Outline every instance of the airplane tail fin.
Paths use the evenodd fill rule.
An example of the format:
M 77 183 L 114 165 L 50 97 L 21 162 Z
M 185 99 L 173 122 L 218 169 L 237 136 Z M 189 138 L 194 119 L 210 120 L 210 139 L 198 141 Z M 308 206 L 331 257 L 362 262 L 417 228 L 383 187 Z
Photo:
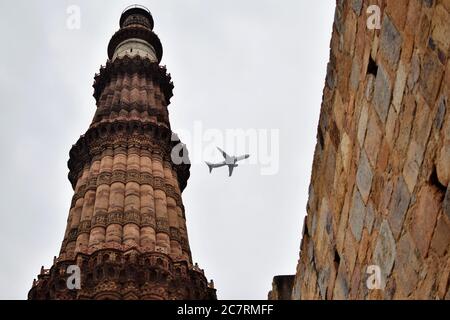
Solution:
M 208 165 L 209 169 L 210 174 L 211 173 L 214 167 L 213 168 L 213 164 L 210 163 L 205 161 L 205 163 Z

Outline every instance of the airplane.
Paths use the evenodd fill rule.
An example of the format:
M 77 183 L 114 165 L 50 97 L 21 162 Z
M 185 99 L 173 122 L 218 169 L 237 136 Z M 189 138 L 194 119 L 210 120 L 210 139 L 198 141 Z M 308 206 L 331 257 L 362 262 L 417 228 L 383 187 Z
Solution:
M 218 146 L 217 148 L 222 154 L 225 159 L 224 161 L 219 163 L 216 163 L 204 162 L 208 165 L 210 173 L 211 173 L 214 168 L 216 168 L 224 166 L 228 166 L 229 170 L 229 176 L 231 177 L 234 168 L 238 166 L 236 162 L 249 158 L 250 154 L 246 154 L 241 156 L 230 156 L 221 149 Z

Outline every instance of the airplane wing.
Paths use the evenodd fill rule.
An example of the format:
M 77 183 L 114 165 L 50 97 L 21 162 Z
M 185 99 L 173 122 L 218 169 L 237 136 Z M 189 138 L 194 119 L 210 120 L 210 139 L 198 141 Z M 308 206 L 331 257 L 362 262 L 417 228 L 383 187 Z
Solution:
M 228 154 L 218 147 L 216 148 L 222 153 L 223 157 L 227 160 L 231 158 Z
M 233 165 L 228 165 L 229 171 L 229 176 L 230 178 L 233 172 L 233 170 L 235 166 Z
M 236 161 L 239 161 L 249 158 L 250 155 L 248 154 L 247 154 L 240 156 L 236 157 Z

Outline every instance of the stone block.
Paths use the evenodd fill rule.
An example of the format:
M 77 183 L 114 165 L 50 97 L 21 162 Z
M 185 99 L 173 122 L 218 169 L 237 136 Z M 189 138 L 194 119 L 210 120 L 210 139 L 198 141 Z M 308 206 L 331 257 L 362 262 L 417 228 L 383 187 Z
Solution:
M 418 274 L 421 264 L 413 242 L 408 232 L 406 232 L 400 239 L 397 245 L 397 257 L 395 269 L 395 275 L 397 282 L 397 288 L 401 293 L 403 298 L 407 298 L 412 292 L 416 286 L 418 282 L 419 278 Z
M 382 138 L 382 131 L 378 123 L 376 113 L 372 112 L 369 117 L 366 136 L 364 146 L 368 158 L 373 168 L 375 168 Z
M 450 26 L 449 22 L 450 20 L 450 16 L 449 12 L 445 9 L 443 5 L 438 4 L 435 9 L 433 17 L 431 23 L 431 35 L 434 41 L 436 42 L 443 52 L 448 52 L 450 45 Z
M 402 176 L 399 176 L 397 180 L 391 199 L 389 210 L 388 220 L 390 225 L 392 229 L 392 232 L 395 238 L 398 238 L 403 224 L 406 213 L 408 209 L 411 197 L 406 184 Z
M 344 260 L 341 260 L 341 262 L 339 266 L 338 273 L 335 282 L 335 286 L 333 292 L 333 299 L 338 300 L 347 300 L 349 296 L 349 283 L 348 276 Z
M 422 164 L 424 152 L 424 148 L 416 143 L 416 142 L 412 140 L 409 146 L 408 150 L 407 157 L 403 170 L 403 176 L 408 187 L 409 193 L 413 193 L 417 180 L 419 173 L 420 168 Z
M 342 139 L 340 145 L 341 155 L 343 167 L 345 172 L 349 172 L 350 162 L 352 158 L 352 150 L 353 144 L 350 138 L 345 131 L 342 136 Z
M 372 233 L 372 229 L 374 224 L 376 213 L 372 203 L 370 201 L 366 207 L 366 212 L 364 224 L 368 231 L 369 235 Z
M 352 0 L 352 8 L 353 10 L 356 14 L 358 17 L 361 13 L 361 12 L 363 5 L 363 0 Z
M 395 241 L 388 222 L 385 220 L 383 220 L 379 232 L 374 251 L 373 256 L 373 263 L 381 268 L 382 275 L 383 279 L 387 279 L 387 278 L 391 273 L 394 263 L 396 256 L 396 246 Z
M 337 1 L 335 10 L 334 21 L 334 25 L 336 29 L 339 34 L 342 34 L 344 30 L 344 22 L 345 24 L 344 17 L 344 6 L 345 2 L 343 1 Z
M 387 12 L 392 19 L 393 23 L 396 25 L 399 30 L 403 30 L 407 16 L 408 4 L 409 1 L 387 1 L 386 5 L 387 5 L 385 12 Z
M 345 236 L 344 249 L 344 255 L 346 263 L 347 271 L 351 274 L 353 270 L 356 260 L 358 252 L 358 244 L 354 239 L 351 233 L 352 232 L 347 232 Z
M 396 77 L 393 94 L 393 99 L 392 103 L 395 108 L 396 111 L 399 112 L 401 107 L 401 103 L 402 103 L 405 86 L 406 86 L 407 72 L 406 68 L 403 62 L 400 62 L 397 72 Z
M 358 190 L 355 188 L 353 193 L 352 204 L 349 215 L 349 222 L 352 233 L 357 241 L 360 241 L 366 213 L 366 209 L 360 194 Z
M 443 73 L 443 67 L 437 56 L 434 52 L 428 50 L 425 55 L 423 59 L 422 66 L 419 79 L 419 84 L 422 93 L 429 106 L 433 106 L 438 92 L 442 77 Z
M 369 196 L 371 188 L 373 176 L 372 170 L 369 163 L 368 159 L 364 150 L 362 148 L 358 166 L 358 168 L 356 177 L 356 181 L 358 188 L 365 203 L 367 203 Z
M 436 130 L 436 131 L 440 131 L 445 118 L 447 101 L 447 97 L 445 96 L 441 96 L 439 100 L 437 113 L 436 114 L 433 124 Z
M 448 253 L 450 249 L 450 227 L 449 220 L 444 216 L 442 216 L 438 219 L 431 244 L 431 249 L 435 252 L 441 257 Z
M 450 160 L 449 162 L 450 156 L 450 139 L 446 141 L 445 140 L 438 154 L 438 156 L 436 160 L 436 164 L 437 176 L 439 181 L 442 185 L 447 186 L 450 184 Z
M 366 133 L 368 117 L 369 117 L 369 113 L 368 106 L 366 102 L 364 102 L 361 110 L 358 123 L 357 136 L 358 141 L 360 146 L 362 147 L 364 143 Z
M 352 70 L 350 76 L 350 88 L 354 91 L 356 91 L 360 82 L 360 64 L 358 60 L 356 59 L 354 59 L 352 65 Z
M 412 210 L 412 220 L 410 225 L 411 235 L 422 257 L 426 257 L 427 255 L 436 222 L 437 217 L 441 204 L 441 198 L 439 190 L 432 186 L 427 185 L 421 189 L 417 196 L 417 201 Z
M 391 108 L 390 107 L 385 129 L 385 134 L 386 140 L 388 144 L 391 148 L 395 145 L 396 134 L 397 120 L 398 116 L 397 113 L 394 108 Z
M 325 267 L 320 270 L 319 271 L 317 282 L 318 282 L 319 291 L 321 298 L 322 299 L 326 299 L 328 284 L 330 276 L 330 271 L 329 267 Z
M 391 100 L 392 92 L 392 85 L 389 76 L 382 65 L 380 63 L 378 70 L 375 82 L 375 86 L 373 99 L 373 103 L 376 111 L 382 122 L 385 124 L 388 113 Z
M 381 29 L 380 44 L 380 51 L 384 57 L 390 65 L 392 69 L 395 69 L 400 56 L 403 41 L 401 35 L 387 14 L 385 14 L 383 20 Z
M 346 107 L 343 102 L 340 94 L 338 90 L 336 90 L 334 95 L 333 108 L 333 113 L 335 120 L 337 128 L 341 131 L 343 131 L 345 119 L 346 111 Z
M 385 138 L 381 144 L 381 145 L 378 156 L 377 163 L 377 170 L 380 172 L 385 172 L 389 166 L 389 164 L 393 161 L 390 159 L 391 155 L 390 148 L 388 143 Z

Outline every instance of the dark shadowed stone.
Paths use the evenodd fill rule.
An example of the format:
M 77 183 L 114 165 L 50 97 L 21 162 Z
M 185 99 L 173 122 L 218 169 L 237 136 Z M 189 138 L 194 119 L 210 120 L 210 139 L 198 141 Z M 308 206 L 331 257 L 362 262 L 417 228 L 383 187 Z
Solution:
M 357 172 L 356 181 L 358 188 L 365 203 L 367 202 L 370 192 L 372 183 L 373 175 L 366 153 L 362 148 Z
M 385 13 L 382 25 L 380 41 L 380 50 L 391 66 L 394 70 L 399 58 L 403 40 L 400 34 L 390 19 Z
M 362 6 L 363 4 L 363 0 L 353 0 L 352 3 L 352 8 L 353 10 L 356 14 L 358 17 L 361 13 Z
M 358 190 L 355 188 L 354 190 L 351 209 L 350 208 L 350 213 L 349 222 L 351 230 L 356 240 L 359 241 L 361 240 L 362 231 L 366 212 L 366 209 L 364 203 Z
M 398 179 L 392 196 L 391 201 L 389 208 L 389 213 L 388 220 L 395 238 L 398 238 L 401 230 L 406 213 L 408 209 L 411 198 L 408 188 L 406 184 L 402 175 L 400 175 Z
M 434 125 L 435 127 L 438 131 L 441 129 L 444 119 L 446 111 L 446 97 L 442 96 L 441 97 L 439 101 L 438 108 L 438 110 L 434 121 Z
M 331 63 L 328 63 L 327 67 L 326 82 L 327 86 L 331 89 L 334 89 L 336 81 L 336 73 Z
M 446 194 L 443 203 L 443 208 L 445 213 L 450 220 L 450 184 L 447 188 Z
M 383 220 L 379 233 L 373 255 L 373 260 L 374 264 L 380 267 L 384 281 L 390 275 L 395 260 L 396 254 L 396 247 L 395 241 L 388 223 L 386 220 Z
M 377 75 L 375 82 L 375 86 L 373 99 L 374 107 L 383 124 L 384 122 L 385 124 L 388 113 L 392 94 L 392 87 L 391 82 L 385 70 L 380 63 L 378 70 Z

